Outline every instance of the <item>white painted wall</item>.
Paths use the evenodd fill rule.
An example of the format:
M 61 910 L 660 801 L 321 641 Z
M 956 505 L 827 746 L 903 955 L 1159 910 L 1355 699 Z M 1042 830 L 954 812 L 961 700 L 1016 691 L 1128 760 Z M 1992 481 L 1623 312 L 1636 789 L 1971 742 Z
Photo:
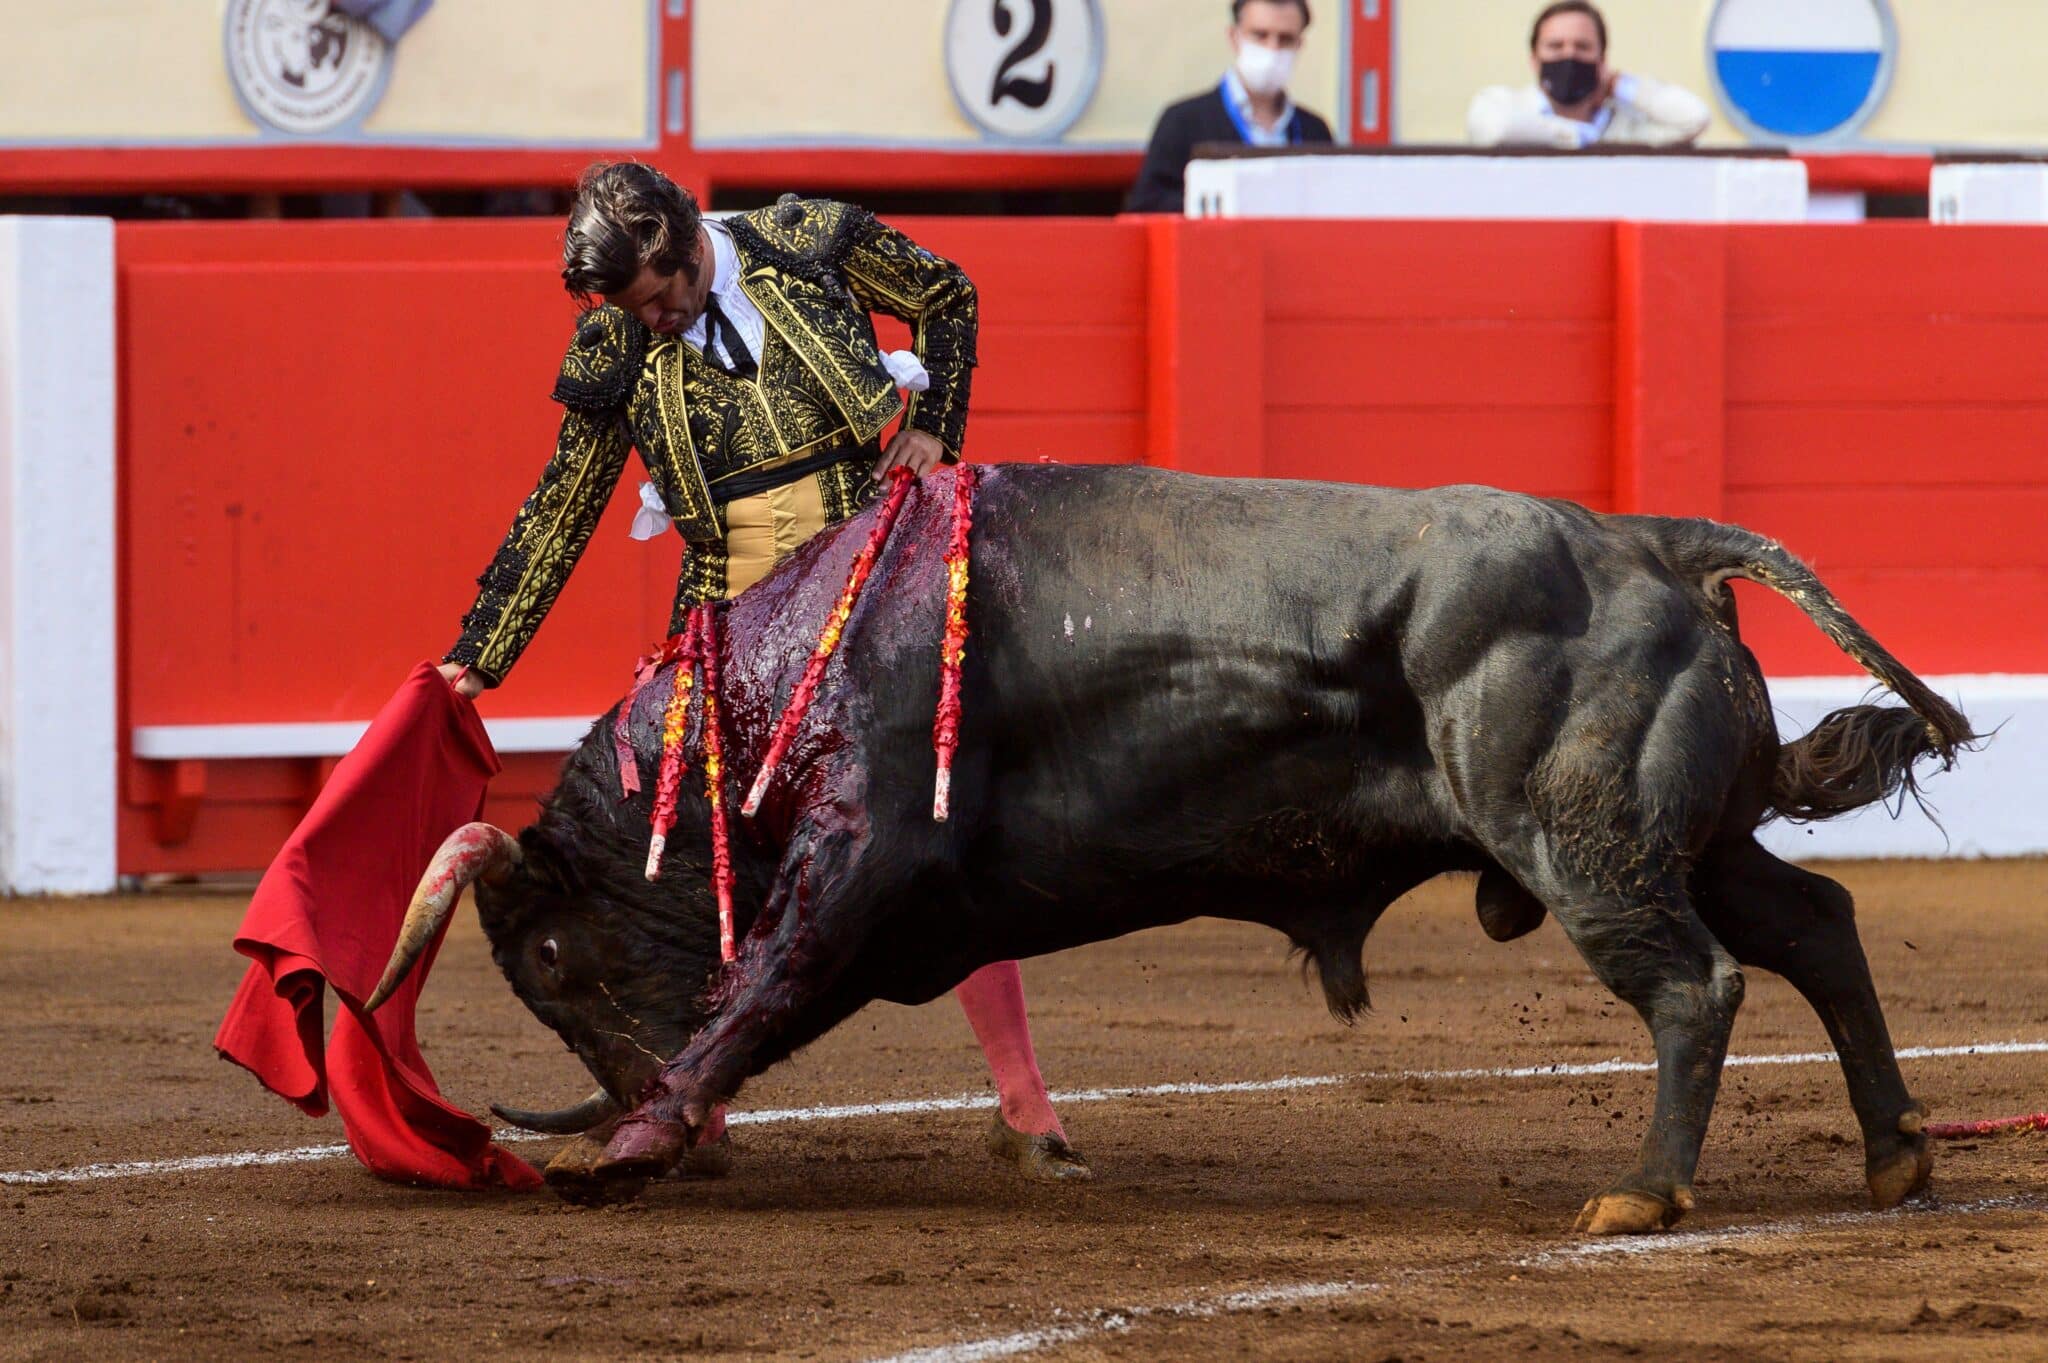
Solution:
M 97 218 L 0 218 L 0 526 L 6 538 L 0 545 L 0 892 L 89 893 L 114 889 L 116 816 L 114 350 L 114 241 L 112 221 Z
M 1945 163 L 1934 166 L 1930 182 L 1930 221 L 1946 225 L 2037 224 L 2048 222 L 2048 164 L 2033 162 L 2012 163 Z
M 1998 732 L 1980 751 L 1963 754 L 1952 771 L 1926 776 L 1924 791 L 1940 822 L 1939 828 L 1909 800 L 1899 818 L 1876 806 L 1841 819 L 1809 825 L 1770 824 L 1761 839 L 1776 854 L 1792 859 L 1896 857 L 1925 858 L 2041 855 L 2048 852 L 2048 675 L 1983 674 L 1926 677 L 1938 693 L 1958 703 L 1980 733 Z M 1773 679 L 1768 684 L 1784 740 L 1806 732 L 1828 711 L 1869 699 L 1878 704 L 1898 703 L 1886 693 L 1869 696 L 1874 683 L 1858 677 Z
M 1809 214 L 1805 163 L 1789 159 L 1670 155 L 1562 155 L 1312 155 L 1196 160 L 1187 167 L 1185 208 L 1189 217 L 1425 219 L 1532 219 L 1712 222 L 1802 222 Z

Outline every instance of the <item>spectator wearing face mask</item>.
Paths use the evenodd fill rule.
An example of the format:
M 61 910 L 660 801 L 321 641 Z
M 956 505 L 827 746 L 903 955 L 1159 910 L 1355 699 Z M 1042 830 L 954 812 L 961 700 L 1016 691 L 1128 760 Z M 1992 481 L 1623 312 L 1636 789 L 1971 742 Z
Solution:
M 1526 146 L 1573 150 L 1599 143 L 1687 146 L 1707 129 L 1711 114 L 1702 99 L 1679 87 L 1614 69 L 1607 63 L 1607 31 L 1604 17 L 1590 0 L 1561 0 L 1542 9 L 1531 30 L 1531 63 L 1538 81 L 1529 87 L 1488 87 L 1473 98 L 1468 111 L 1469 140 L 1479 146 Z
M 1311 15 L 1308 0 L 1233 0 L 1228 37 L 1236 56 L 1217 87 L 1168 107 L 1158 119 L 1138 178 L 1126 200 L 1127 212 L 1181 212 L 1184 205 L 1184 175 L 1194 147 L 1203 142 L 1232 142 L 1269 147 L 1329 144 L 1334 140 L 1328 124 L 1318 115 L 1293 105 L 1286 93 Z

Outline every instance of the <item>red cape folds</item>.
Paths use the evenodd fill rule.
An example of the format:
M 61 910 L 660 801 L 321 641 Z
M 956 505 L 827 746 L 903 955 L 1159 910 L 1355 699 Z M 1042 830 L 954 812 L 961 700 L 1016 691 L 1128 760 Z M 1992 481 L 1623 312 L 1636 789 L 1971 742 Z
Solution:
M 446 835 L 480 815 L 485 787 L 501 767 L 475 708 L 423 661 L 335 771 L 261 881 L 234 942 L 253 961 L 214 1041 L 221 1055 L 253 1071 L 266 1086 L 313 1116 L 325 1115 L 330 1091 L 354 1152 L 375 1174 L 395 1180 L 451 1188 L 538 1187 L 541 1179 L 530 1165 L 492 1143 L 489 1126 L 443 1100 L 415 1041 L 414 1010 L 439 942 L 374 1017 L 364 1018 L 360 1004 L 375 988 L 418 880 Z M 343 1004 L 323 1053 L 323 983 L 331 983 Z

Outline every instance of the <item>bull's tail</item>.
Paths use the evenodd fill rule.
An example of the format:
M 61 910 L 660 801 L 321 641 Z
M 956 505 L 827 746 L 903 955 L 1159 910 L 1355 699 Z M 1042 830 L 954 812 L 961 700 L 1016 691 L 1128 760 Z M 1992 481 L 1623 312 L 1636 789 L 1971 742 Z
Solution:
M 1771 816 L 1802 822 L 1835 817 L 1905 792 L 1919 799 L 1914 767 L 1922 758 L 1938 758 L 1943 771 L 1980 739 L 1964 715 L 1897 660 L 1846 611 L 1810 568 L 1776 543 L 1744 529 L 1706 520 L 1622 517 L 1676 574 L 1696 580 L 1710 597 L 1718 595 L 1730 577 L 1755 581 L 1793 602 L 1832 642 L 1911 708 L 1859 705 L 1833 711 L 1804 736 L 1780 746 L 1771 792 Z

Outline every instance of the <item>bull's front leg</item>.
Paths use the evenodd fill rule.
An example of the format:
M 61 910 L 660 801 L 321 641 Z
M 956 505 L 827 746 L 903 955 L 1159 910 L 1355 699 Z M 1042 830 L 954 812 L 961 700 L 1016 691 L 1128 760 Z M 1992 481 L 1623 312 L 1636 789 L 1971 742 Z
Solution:
M 875 896 L 861 892 L 868 840 L 842 827 L 834 831 L 803 825 L 791 840 L 762 913 L 718 985 L 711 1018 L 680 1054 L 666 1065 L 636 1109 L 621 1120 L 593 1171 L 613 1200 L 634 1197 L 646 1181 L 672 1169 L 719 1106 L 731 1100 L 745 1079 L 817 1036 L 863 1001 L 839 998 L 835 986 L 865 931 Z

